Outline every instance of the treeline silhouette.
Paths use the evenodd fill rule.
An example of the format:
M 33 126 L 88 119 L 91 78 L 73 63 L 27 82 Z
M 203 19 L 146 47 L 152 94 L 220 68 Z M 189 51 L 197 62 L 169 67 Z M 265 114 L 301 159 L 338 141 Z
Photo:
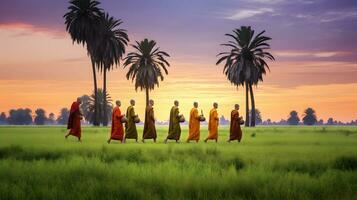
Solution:
M 8 116 L 5 112 L 1 112 L 0 117 L 0 125 L 63 125 L 67 124 L 68 119 L 69 115 L 69 108 L 64 108 L 60 109 L 57 118 L 54 113 L 49 113 L 47 116 L 47 112 L 41 108 L 36 109 L 33 113 L 31 109 L 25 108 L 20 108 L 18 109 L 10 109 Z M 255 120 L 258 125 L 267 125 L 265 126 L 274 125 L 357 125 L 357 119 L 349 122 L 344 122 L 338 121 L 330 117 L 325 123 L 323 119 L 317 119 L 316 111 L 312 108 L 307 108 L 303 113 L 300 120 L 298 112 L 294 110 L 290 112 L 290 113 L 287 119 L 282 119 L 279 121 L 273 121 L 270 119 L 264 120 L 263 122 L 261 112 L 256 108 L 255 116 Z M 94 115 L 94 103 L 90 96 L 84 95 L 82 96 L 83 102 L 81 108 L 84 117 L 83 124 L 91 125 Z M 230 123 L 228 119 L 227 119 L 222 115 L 220 118 L 220 125 L 226 125 Z M 109 102 L 108 106 L 108 110 L 111 110 L 112 106 L 110 96 L 107 102 Z M 166 121 L 162 122 L 156 122 L 160 124 L 167 125 Z M 111 112 L 108 112 L 108 118 L 110 119 Z M 249 112 L 249 116 L 251 119 L 251 112 Z

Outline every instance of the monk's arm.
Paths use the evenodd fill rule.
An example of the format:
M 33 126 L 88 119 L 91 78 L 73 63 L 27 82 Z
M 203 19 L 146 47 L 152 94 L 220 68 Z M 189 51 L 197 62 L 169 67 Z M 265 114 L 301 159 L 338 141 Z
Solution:
M 218 113 L 216 111 L 214 115 L 215 119 L 215 120 L 219 121 Z
M 154 111 L 152 109 L 150 113 L 152 121 L 155 121 L 154 115 Z
M 180 118 L 179 113 L 179 109 L 176 109 L 175 112 L 175 116 L 176 118 Z
M 201 116 L 199 115 L 197 109 L 195 112 L 194 110 L 194 115 L 196 119 L 200 119 Z

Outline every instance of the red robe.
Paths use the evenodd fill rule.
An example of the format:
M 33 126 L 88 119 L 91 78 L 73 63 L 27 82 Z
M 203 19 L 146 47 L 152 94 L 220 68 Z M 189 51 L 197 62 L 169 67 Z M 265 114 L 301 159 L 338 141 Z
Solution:
M 231 113 L 230 133 L 230 139 L 228 140 L 236 140 L 241 141 L 242 135 L 242 131 L 240 126 L 240 122 L 241 118 L 239 116 L 239 112 L 237 110 L 233 110 Z
M 111 139 L 116 140 L 123 140 L 124 132 L 123 124 L 121 122 L 122 117 L 121 112 L 119 107 L 115 107 L 113 110 L 112 114 L 112 118 L 111 135 Z
M 70 130 L 69 134 L 78 137 L 80 140 L 81 136 L 81 119 L 82 117 L 79 107 L 80 104 L 77 102 L 73 102 L 71 106 L 70 113 L 67 126 L 67 129 L 71 129 Z

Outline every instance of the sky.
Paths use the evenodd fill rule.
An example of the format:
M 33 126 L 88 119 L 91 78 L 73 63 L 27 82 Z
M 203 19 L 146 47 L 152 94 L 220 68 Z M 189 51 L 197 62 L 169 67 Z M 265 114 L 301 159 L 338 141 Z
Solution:
M 329 117 L 346 122 L 357 119 L 357 20 L 357 1 L 350 0 L 173 0 L 102 0 L 100 7 L 116 18 L 123 20 L 122 28 L 128 31 L 130 44 L 147 38 L 155 40 L 161 49 L 170 54 L 170 64 L 169 73 L 159 87 L 150 93 L 150 98 L 155 99 L 155 113 L 158 120 L 167 120 L 174 100 L 180 100 L 180 112 L 187 116 L 194 101 L 198 101 L 201 108 L 207 116 L 213 102 L 218 102 L 220 115 L 228 116 L 235 103 L 241 104 L 241 115 L 245 113 L 245 99 L 244 88 L 237 88 L 229 83 L 222 72 L 223 66 L 216 66 L 217 54 L 226 49 L 219 45 L 226 42 L 230 39 L 224 34 L 231 33 L 233 29 L 248 25 L 258 32 L 265 30 L 267 36 L 272 38 L 270 50 L 277 60 L 269 63 L 270 71 L 255 89 L 256 106 L 261 112 L 264 120 L 269 119 L 277 121 L 287 118 L 290 111 L 295 110 L 302 116 L 305 108 L 311 107 L 316 110 L 318 118 L 326 121 Z M 58 115 L 60 108 L 67 107 L 79 96 L 92 93 L 93 89 L 91 66 L 84 46 L 73 44 L 65 28 L 63 16 L 69 4 L 67 0 L 0 0 L 0 111 L 6 112 L 13 108 L 44 108 L 48 113 L 52 112 Z M 136 110 L 143 119 L 145 100 L 144 91 L 135 91 L 134 84 L 125 78 L 126 70 L 120 65 L 108 74 L 108 91 L 113 100 L 121 99 L 124 111 L 132 98 L 137 100 Z M 98 73 L 99 87 L 102 87 L 102 74 Z M 134 51 L 129 46 L 127 52 Z

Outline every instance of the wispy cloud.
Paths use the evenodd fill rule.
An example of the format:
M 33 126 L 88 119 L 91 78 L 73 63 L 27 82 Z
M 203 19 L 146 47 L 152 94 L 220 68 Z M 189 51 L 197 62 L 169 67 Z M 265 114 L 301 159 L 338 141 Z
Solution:
M 63 30 L 62 30 L 57 26 L 50 27 L 46 26 L 39 26 L 27 23 L 21 22 L 16 22 L 12 23 L 0 23 L 0 30 L 7 30 L 16 31 L 16 35 L 15 33 L 14 36 L 25 36 L 34 33 L 44 33 L 52 35 L 57 38 L 61 38 L 64 37 L 65 33 Z
M 328 58 L 332 57 L 349 55 L 352 53 L 350 52 L 332 51 L 275 51 L 274 54 L 281 57 L 290 57 L 288 58 L 297 57 L 306 57 L 323 58 Z
M 300 13 L 294 16 L 296 17 L 296 18 L 309 20 L 310 21 L 314 21 L 320 23 L 326 23 L 344 20 L 348 19 L 357 18 L 357 11 L 328 11 L 323 13 L 317 14 L 306 14 Z
M 227 19 L 236 20 L 240 20 L 253 17 L 260 15 L 263 15 L 269 13 L 273 13 L 274 11 L 274 9 L 270 8 L 260 8 L 258 9 L 242 9 L 235 12 L 234 12 L 228 16 L 224 17 Z

